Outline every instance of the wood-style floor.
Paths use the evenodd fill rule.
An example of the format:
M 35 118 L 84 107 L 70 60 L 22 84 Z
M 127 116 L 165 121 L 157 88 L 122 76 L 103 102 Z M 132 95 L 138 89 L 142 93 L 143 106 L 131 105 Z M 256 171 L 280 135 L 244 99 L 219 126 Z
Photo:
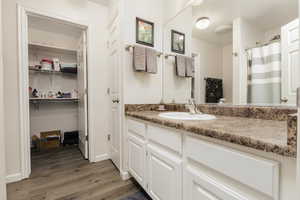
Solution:
M 46 152 L 32 153 L 32 173 L 29 179 L 14 183 L 8 185 L 8 200 L 119 200 L 139 191 L 140 189 L 138 185 L 132 180 L 122 181 L 118 171 L 110 160 L 92 164 L 83 159 L 79 151 L 76 147 L 68 147 Z

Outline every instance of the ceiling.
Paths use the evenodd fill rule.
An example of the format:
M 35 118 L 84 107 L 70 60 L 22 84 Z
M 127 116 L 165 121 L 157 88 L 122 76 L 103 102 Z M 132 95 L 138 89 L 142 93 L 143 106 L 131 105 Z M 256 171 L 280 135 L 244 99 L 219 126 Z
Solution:
M 104 5 L 108 5 L 108 1 L 110 0 L 89 0 L 89 1 L 99 4 Z
M 270 30 L 283 25 L 294 19 L 298 17 L 298 0 L 204 0 L 203 4 L 197 7 L 193 7 L 193 12 L 194 22 L 200 17 L 209 17 L 211 20 L 211 25 L 208 29 L 204 30 L 199 30 L 194 28 L 193 32 L 193 36 L 208 41 L 220 44 L 224 44 L 232 42 L 232 31 L 224 34 L 216 34 L 215 31 L 216 28 L 222 25 L 228 25 L 233 23 L 233 20 L 239 17 L 242 17 L 257 25 L 260 30 L 265 31 Z

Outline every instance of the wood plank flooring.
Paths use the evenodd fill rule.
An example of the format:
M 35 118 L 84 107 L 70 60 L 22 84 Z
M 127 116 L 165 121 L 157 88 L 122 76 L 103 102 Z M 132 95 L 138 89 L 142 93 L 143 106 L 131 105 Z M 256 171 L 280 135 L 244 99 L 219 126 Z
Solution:
M 111 161 L 105 161 L 97 163 L 90 163 L 82 158 L 81 154 L 76 147 L 69 147 L 45 152 L 32 153 L 32 173 L 30 178 L 16 183 L 8 184 L 8 200 L 119 200 L 135 193 L 142 189 L 132 180 L 122 181 L 118 171 Z

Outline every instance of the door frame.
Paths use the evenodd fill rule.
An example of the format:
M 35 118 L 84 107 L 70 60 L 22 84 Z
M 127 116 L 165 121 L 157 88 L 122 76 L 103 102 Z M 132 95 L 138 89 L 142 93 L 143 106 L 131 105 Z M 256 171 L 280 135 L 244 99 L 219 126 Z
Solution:
M 68 17 L 55 14 L 56 13 L 50 13 L 46 11 L 29 8 L 24 6 L 20 4 L 17 4 L 18 16 L 18 55 L 19 61 L 18 65 L 19 97 L 19 105 L 20 113 L 19 117 L 20 131 L 20 142 L 21 166 L 20 177 L 18 177 L 18 181 L 29 177 L 31 173 L 30 131 L 29 94 L 28 95 L 29 77 L 29 72 L 28 67 L 23 67 L 28 65 L 28 17 L 30 16 L 59 21 L 65 24 L 74 26 L 80 28 L 86 32 L 87 40 L 87 45 L 90 34 L 90 25 L 84 21 L 77 20 L 68 18 Z M 92 132 L 88 132 L 89 140 L 88 144 L 89 154 L 89 159 L 91 162 L 95 162 L 95 154 L 93 151 L 95 145 L 94 142 L 94 136 Z M 87 67 L 87 86 L 89 85 L 88 70 L 88 64 Z M 87 63 L 91 63 L 90 61 L 91 57 L 87 56 Z M 88 107 L 88 118 L 89 120 L 90 114 L 90 107 Z M 91 52 L 88 44 L 87 46 L 87 52 Z M 87 128 L 90 127 L 90 121 L 88 120 Z M 87 104 L 89 105 L 90 101 L 89 97 Z M 89 94 L 90 87 L 87 88 Z
M 6 166 L 5 153 L 5 140 L 4 121 L 4 112 L 3 114 L 4 106 L 4 100 L 3 87 L 4 83 L 3 79 L 4 67 L 3 62 L 2 33 L 2 17 L 0 14 L 0 110 L 2 111 L 0 114 L 0 199 L 5 200 L 7 195 L 6 188 L 6 181 L 5 177 L 6 169 L 5 171 Z M 0 0 L 0 10 L 2 10 L 2 1 Z

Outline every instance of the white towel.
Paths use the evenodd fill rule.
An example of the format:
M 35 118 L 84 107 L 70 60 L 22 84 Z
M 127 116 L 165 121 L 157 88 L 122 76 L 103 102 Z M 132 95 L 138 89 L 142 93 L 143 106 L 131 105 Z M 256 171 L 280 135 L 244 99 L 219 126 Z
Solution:
M 177 55 L 175 59 L 176 59 L 175 66 L 176 64 L 176 72 L 177 76 L 181 77 L 185 77 L 186 75 L 186 58 L 185 56 Z
M 146 69 L 147 69 L 146 71 L 150 73 L 157 73 L 157 51 L 153 49 L 149 48 L 147 48 L 146 51 Z
M 135 46 L 133 52 L 133 66 L 135 71 L 144 71 L 145 73 L 146 69 L 146 49 L 145 47 Z

